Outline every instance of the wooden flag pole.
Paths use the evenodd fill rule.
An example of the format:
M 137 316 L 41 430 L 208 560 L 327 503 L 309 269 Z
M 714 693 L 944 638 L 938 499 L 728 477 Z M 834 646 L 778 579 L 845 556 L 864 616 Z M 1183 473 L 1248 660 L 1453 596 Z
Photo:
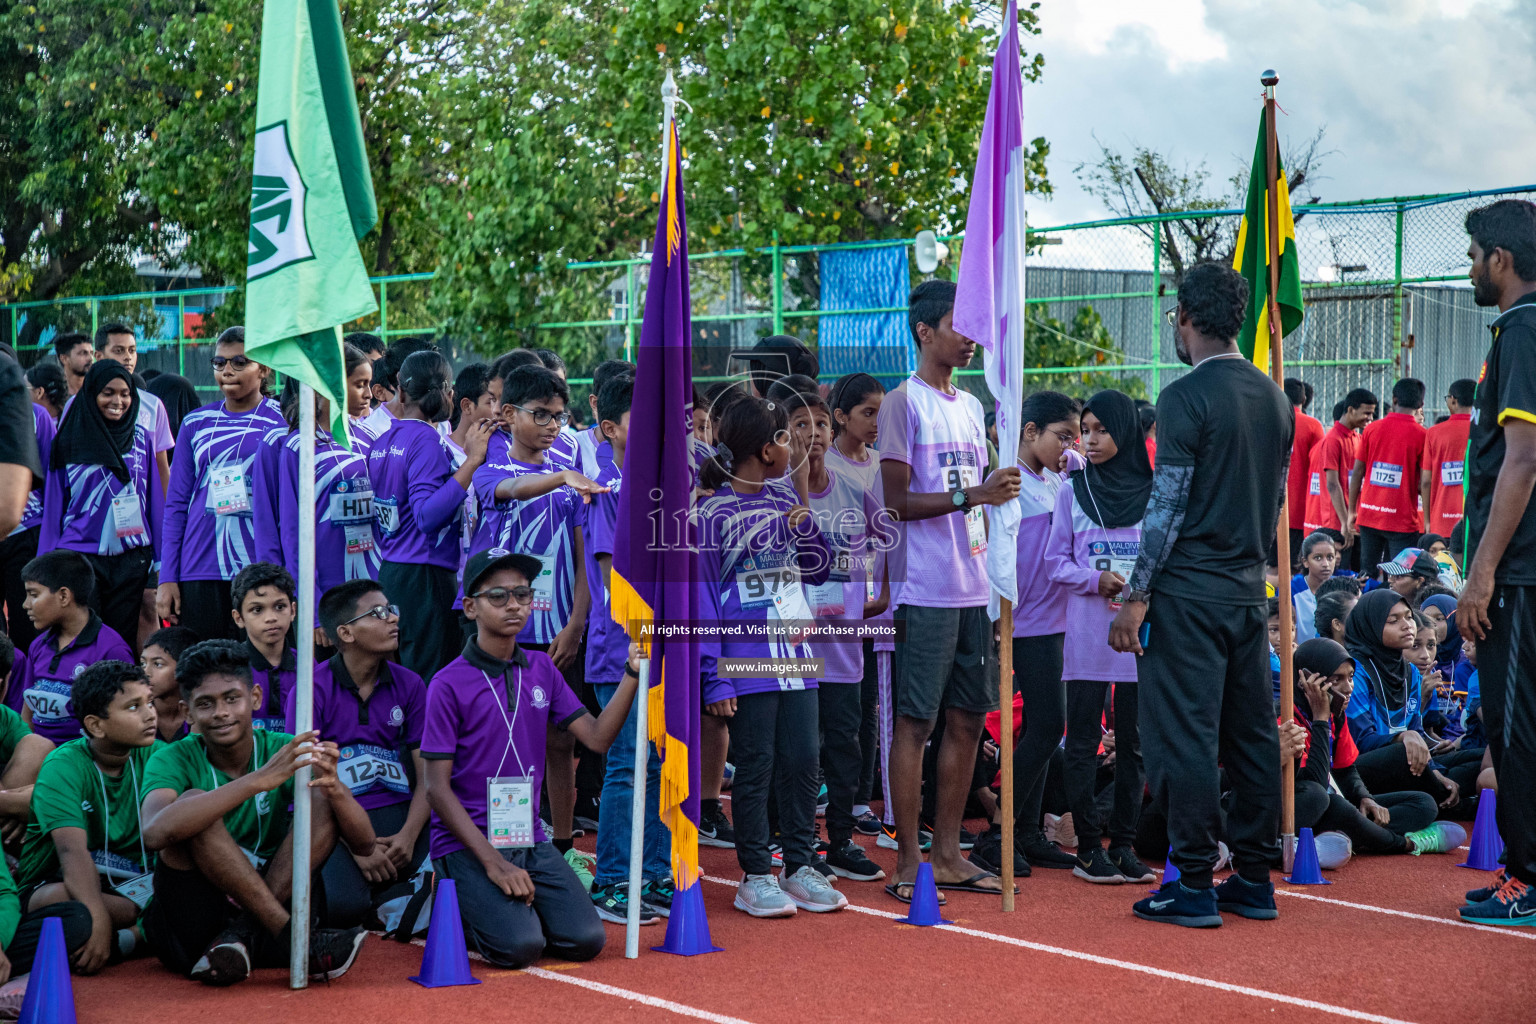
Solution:
M 1002 832 L 1001 863 L 1002 911 L 1013 912 L 1015 908 L 1014 879 L 1015 842 L 1014 837 L 1014 782 L 1013 773 L 1014 741 L 1012 723 L 1013 689 L 1013 656 L 1012 652 L 1013 602 L 1003 597 L 1000 601 L 999 704 L 1000 708 L 999 739 L 1001 779 L 1000 806 L 1000 825 Z
M 1279 76 L 1272 70 L 1266 70 L 1260 78 L 1265 90 L 1266 140 L 1266 230 L 1268 277 L 1267 316 L 1270 335 L 1272 377 L 1277 386 L 1284 387 L 1284 372 L 1282 326 L 1278 298 L 1281 241 L 1278 206 L 1278 153 L 1275 90 Z M 1280 721 L 1287 722 L 1294 720 L 1294 699 L 1292 646 L 1289 639 L 1294 636 L 1294 613 L 1289 591 L 1291 557 L 1290 546 L 1288 489 L 1282 481 L 1283 498 L 1276 534 L 1278 572 L 1276 589 L 1279 607 L 1281 647 L 1277 652 L 1280 663 Z M 1289 873 L 1293 863 L 1296 841 L 1294 784 L 1295 762 L 1287 759 L 1282 766 L 1281 825 L 1284 868 Z

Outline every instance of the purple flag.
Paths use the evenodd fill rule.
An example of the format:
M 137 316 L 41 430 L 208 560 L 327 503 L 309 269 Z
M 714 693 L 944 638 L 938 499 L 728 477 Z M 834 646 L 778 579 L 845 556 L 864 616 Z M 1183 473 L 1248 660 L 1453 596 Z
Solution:
M 675 121 L 669 114 L 665 126 L 665 159 L 660 210 L 646 295 L 615 532 L 610 591 L 612 615 L 636 641 L 650 641 L 649 736 L 663 756 L 659 815 L 672 832 L 674 881 L 681 892 L 699 878 L 698 855 L 700 718 L 699 647 L 694 637 L 656 638 L 649 633 L 650 626 L 690 626 L 701 619 L 693 588 L 698 562 L 689 515 L 693 485 L 690 453 L 692 386 L 691 319 L 681 155 Z

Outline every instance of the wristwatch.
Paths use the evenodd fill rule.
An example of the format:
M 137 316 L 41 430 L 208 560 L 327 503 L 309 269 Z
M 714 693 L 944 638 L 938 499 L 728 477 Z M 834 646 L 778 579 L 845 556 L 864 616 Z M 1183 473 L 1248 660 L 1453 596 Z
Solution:
M 964 511 L 970 511 L 970 501 L 966 489 L 961 488 L 951 492 L 952 501 L 955 508 Z
M 1135 602 L 1145 604 L 1149 602 L 1150 592 L 1145 590 L 1132 590 L 1128 589 L 1122 592 L 1121 599 L 1122 603 Z

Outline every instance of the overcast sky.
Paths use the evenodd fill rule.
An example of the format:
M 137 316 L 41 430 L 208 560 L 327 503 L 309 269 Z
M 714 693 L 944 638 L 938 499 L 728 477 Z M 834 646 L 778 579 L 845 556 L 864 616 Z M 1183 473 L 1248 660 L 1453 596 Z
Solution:
M 1025 89 L 1026 138 L 1044 134 L 1053 148 L 1048 167 L 1056 198 L 1031 209 L 1031 222 L 1046 226 L 1107 216 L 1105 208 L 1081 189 L 1072 168 L 1098 156 L 1094 137 L 1122 150 L 1146 144 L 1183 163 L 1205 160 L 1217 180 L 1250 161 L 1260 105 L 1259 71 L 1269 66 L 1279 71 L 1282 138 L 1301 140 L 1326 124 L 1329 156 L 1314 187 L 1324 201 L 1536 184 L 1536 0 L 1041 0 L 1041 36 L 1024 39 L 1025 49 L 1045 54 L 1044 78 Z

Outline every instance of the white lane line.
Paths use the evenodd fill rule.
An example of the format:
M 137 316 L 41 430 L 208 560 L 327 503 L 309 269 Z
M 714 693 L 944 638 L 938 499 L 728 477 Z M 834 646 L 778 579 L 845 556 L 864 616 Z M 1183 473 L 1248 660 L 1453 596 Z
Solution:
M 670 1000 L 567 974 L 551 971 L 536 967 L 523 968 L 523 973 L 546 980 L 564 983 L 614 997 L 620 998 L 680 1015 L 717 1024 L 752 1024 L 742 1019 L 690 1006 Z
M 1241 985 L 1234 984 L 1050 945 L 955 925 L 937 925 L 934 929 L 963 935 L 1165 979 L 1281 1003 L 1375 1024 L 1411 1024 L 1400 1019 Z M 847 910 L 889 920 L 900 920 L 903 915 L 849 903 Z M 706 881 L 737 887 L 740 882 L 706 875 Z M 949 910 L 956 909 L 951 902 Z

